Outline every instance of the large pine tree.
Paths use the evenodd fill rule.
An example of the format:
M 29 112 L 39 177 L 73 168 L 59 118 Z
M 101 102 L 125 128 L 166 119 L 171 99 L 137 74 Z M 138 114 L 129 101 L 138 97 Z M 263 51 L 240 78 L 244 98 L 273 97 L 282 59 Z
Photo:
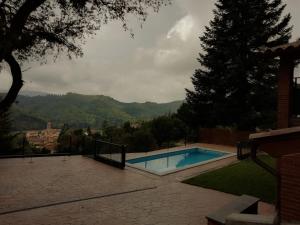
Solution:
M 207 127 L 226 126 L 235 127 L 239 129 L 252 129 L 266 125 L 270 125 L 276 108 L 276 72 L 278 68 L 278 60 L 264 58 L 260 53 L 261 47 L 269 47 L 288 42 L 291 36 L 291 32 L 292 28 L 289 26 L 290 14 L 283 16 L 283 12 L 285 7 L 281 0 L 218 0 L 214 11 L 214 18 L 206 28 L 204 35 L 200 38 L 203 51 L 199 55 L 198 60 L 201 67 L 195 71 L 192 80 L 195 90 L 187 90 L 187 103 L 197 116 L 199 125 Z

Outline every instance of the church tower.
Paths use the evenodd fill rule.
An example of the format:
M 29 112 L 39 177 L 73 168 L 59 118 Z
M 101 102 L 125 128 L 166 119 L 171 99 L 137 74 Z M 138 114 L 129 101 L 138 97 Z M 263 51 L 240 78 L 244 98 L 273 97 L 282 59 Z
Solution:
M 47 125 L 47 130 L 52 129 L 52 127 L 51 122 L 48 122 Z

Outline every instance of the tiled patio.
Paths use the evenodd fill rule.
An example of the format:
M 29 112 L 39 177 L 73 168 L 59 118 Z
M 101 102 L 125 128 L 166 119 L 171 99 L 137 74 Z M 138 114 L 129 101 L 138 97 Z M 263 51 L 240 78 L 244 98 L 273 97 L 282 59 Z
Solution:
M 189 224 L 206 224 L 205 215 L 232 200 L 235 196 L 215 191 L 191 186 L 178 182 L 185 177 L 215 167 L 235 161 L 227 159 L 223 162 L 219 161 L 212 165 L 205 165 L 200 168 L 195 168 L 166 176 L 160 177 L 149 174 L 130 168 L 119 170 L 82 156 L 73 156 L 71 157 L 57 157 L 33 158 L 32 163 L 29 158 L 23 159 L 0 159 L 0 225 L 58 224 L 86 225 L 103 224 L 107 225 L 114 224 L 132 225 L 137 224 L 178 224 L 182 225 Z M 266 205 L 263 209 L 269 209 Z

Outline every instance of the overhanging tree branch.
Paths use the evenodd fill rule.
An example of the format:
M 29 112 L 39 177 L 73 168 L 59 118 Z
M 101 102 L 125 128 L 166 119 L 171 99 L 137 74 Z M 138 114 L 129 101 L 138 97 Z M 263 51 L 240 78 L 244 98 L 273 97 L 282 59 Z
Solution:
M 19 64 L 16 60 L 13 55 L 9 55 L 4 58 L 4 59 L 8 64 L 10 66 L 11 74 L 13 79 L 12 84 L 9 91 L 2 101 L 0 103 L 0 112 L 3 112 L 7 110 L 14 102 L 17 97 L 18 94 L 23 85 L 22 74 L 22 72 Z
M 54 58 L 64 51 L 65 51 L 70 58 L 73 55 L 78 56 L 82 56 L 80 41 L 84 40 L 88 35 L 93 35 L 101 26 L 109 21 L 114 20 L 122 21 L 124 28 L 127 28 L 126 23 L 126 14 L 132 14 L 144 21 L 150 7 L 156 12 L 163 5 L 169 4 L 171 0 L 116 0 L 112 1 L 100 0 L 4 0 L 0 1 L 0 62 L 7 61 L 10 67 L 13 79 L 13 83 L 7 95 L 0 103 L 0 110 L 6 110 L 15 100 L 17 95 L 23 84 L 21 70 L 18 61 L 23 62 L 27 60 L 44 60 L 49 53 L 54 53 Z
M 27 21 L 28 18 L 32 12 L 36 10 L 39 6 L 43 4 L 46 0 L 26 0 L 22 6 L 19 9 L 15 15 L 11 22 L 10 31 L 18 35 L 20 34 Z

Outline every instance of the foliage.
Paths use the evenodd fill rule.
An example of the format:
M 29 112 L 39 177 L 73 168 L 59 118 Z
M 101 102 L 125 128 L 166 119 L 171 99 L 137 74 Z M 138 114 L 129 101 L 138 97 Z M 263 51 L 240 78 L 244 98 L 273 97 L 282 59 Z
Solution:
M 11 144 L 12 138 L 10 134 L 11 128 L 11 122 L 9 116 L 9 112 L 0 112 L 0 149 L 3 150 L 7 150 L 11 148 Z
M 199 126 L 197 114 L 193 111 L 191 105 L 190 105 L 185 102 L 178 108 L 176 115 L 177 118 L 182 122 L 184 127 L 185 127 L 186 141 L 197 142 L 199 137 Z
M 59 153 L 81 154 L 85 155 L 89 155 L 93 154 L 94 149 L 95 145 L 95 140 L 102 139 L 104 138 L 98 133 L 93 133 L 91 129 L 89 127 L 86 129 L 78 129 L 70 128 L 66 123 L 61 130 L 61 131 L 58 138 L 58 146 L 56 150 Z
M 87 128 L 88 126 L 92 128 L 101 128 L 104 121 L 110 125 L 120 125 L 126 121 L 147 120 L 157 116 L 162 115 L 168 112 L 175 112 L 182 102 L 180 101 L 162 104 L 152 103 L 123 103 L 106 96 L 101 96 L 83 95 L 70 93 L 65 95 L 59 95 L 37 96 L 33 97 L 21 96 L 18 97 L 18 104 L 11 108 L 11 113 L 12 118 L 14 121 L 13 126 L 14 130 L 35 129 L 44 129 L 47 122 L 51 121 L 54 127 L 62 127 L 64 123 L 68 123 L 70 127 L 77 128 Z
M 199 186 L 216 190 L 237 195 L 247 194 L 258 197 L 263 201 L 274 203 L 276 196 L 276 180 L 274 176 L 270 174 L 266 171 L 250 160 L 246 160 L 214 171 L 208 172 L 187 180 L 183 183 Z M 269 164 L 273 166 L 275 165 L 274 159 L 268 156 L 260 156 L 262 160 Z
M 5 142 L 0 142 L 0 150 L 1 148 L 0 154 L 5 155 L 16 155 L 41 154 L 49 154 L 50 152 L 49 150 L 45 149 L 40 149 L 29 143 L 26 137 L 25 133 L 19 132 L 13 133 L 9 132 L 8 138 L 9 142 L 8 142 L 5 147 Z
M 1 2 L 0 6 L 1 16 L 1 40 L 5 43 L 11 43 L 10 49 L 5 50 L 16 54 L 19 60 L 31 58 L 35 58 L 39 59 L 46 56 L 51 52 L 58 54 L 65 50 L 69 56 L 82 54 L 78 41 L 83 39 L 99 30 L 102 25 L 114 20 L 118 20 L 122 22 L 124 28 L 128 29 L 126 15 L 131 14 L 135 15 L 139 20 L 144 21 L 147 15 L 147 9 L 151 8 L 157 11 L 161 5 L 170 2 L 161 0 L 156 1 L 140 0 L 114 1 L 92 0 L 57 0 L 53 1 L 39 0 L 22 0 L 18 1 L 12 0 L 6 0 Z
M 133 15 L 142 21 L 146 19 L 149 7 L 156 11 L 163 5 L 169 4 L 169 0 L 120 0 L 116 1 L 102 0 L 55 0 L 51 1 L 43 0 L 2 0 L 0 3 L 0 64 L 4 59 L 10 67 L 13 79 L 12 86 L 4 99 L 0 103 L 0 110 L 3 111 L 8 109 L 16 99 L 17 95 L 23 85 L 22 76 L 22 72 L 19 63 L 31 59 L 41 60 L 45 62 L 49 55 L 53 54 L 55 58 L 62 52 L 66 52 L 69 57 L 82 55 L 81 44 L 86 37 L 93 34 L 100 29 L 102 25 L 114 20 L 121 21 L 125 30 L 128 29 L 127 24 L 127 15 Z
M 91 129 L 88 125 L 87 130 L 86 132 L 87 136 L 91 136 L 92 134 L 92 133 Z
M 166 115 L 168 116 L 161 116 L 156 118 L 151 121 L 151 131 L 156 140 L 159 147 L 162 147 L 165 142 L 169 146 L 171 141 L 177 141 L 181 138 L 185 136 L 185 127 L 183 123 L 176 117 L 171 115 Z
M 198 128 L 197 121 L 197 116 L 193 110 L 192 109 L 190 105 L 185 102 L 178 108 L 177 113 L 177 117 L 187 125 L 192 128 Z
M 71 129 L 66 123 L 61 130 L 57 141 L 58 145 L 57 150 L 57 152 L 62 153 L 72 153 L 74 149 L 75 150 L 77 151 L 82 144 L 83 134 L 83 130 L 81 129 Z
M 70 128 L 66 123 L 62 128 L 58 138 L 58 147 L 57 152 L 61 153 L 84 154 L 92 154 L 95 146 L 95 140 L 100 140 L 128 146 L 127 147 L 127 152 L 145 152 L 154 150 L 160 147 L 169 147 L 174 143 L 186 138 L 186 127 L 183 122 L 179 120 L 175 114 L 170 114 L 168 115 L 161 116 L 149 121 L 137 123 L 138 122 L 125 122 L 122 126 L 110 125 L 105 120 L 100 131 L 96 131 L 89 128 L 85 129 L 78 129 Z
M 153 135 L 149 129 L 145 127 L 141 127 L 143 128 L 138 129 L 131 133 L 126 133 L 123 138 L 124 143 L 126 143 L 127 148 L 128 152 L 147 152 L 153 150 L 157 147 L 156 141 Z
M 100 132 L 87 127 L 87 129 L 77 129 L 71 128 L 68 124 L 64 124 L 60 132 L 58 139 L 58 145 L 56 152 L 60 153 L 83 154 L 92 154 L 95 146 L 95 140 L 102 140 L 127 145 L 127 152 L 143 152 L 155 150 L 159 147 L 170 147 L 171 144 L 185 138 L 185 127 L 181 121 L 175 115 L 169 115 L 158 117 L 151 121 L 136 123 L 126 122 L 121 126 L 115 126 L 109 125 L 104 121 L 102 129 Z M 46 149 L 40 149 L 35 147 L 28 142 L 24 133 L 18 132 L 11 136 L 11 146 L 0 154 L 48 154 L 51 152 Z M 161 136 L 160 134 L 165 134 Z
M 166 115 L 157 117 L 152 120 L 145 122 L 133 124 L 129 122 L 124 123 L 122 127 L 112 126 L 108 126 L 104 127 L 102 131 L 103 133 L 102 138 L 107 141 L 127 145 L 127 150 L 130 152 L 142 152 L 154 150 L 154 149 L 164 147 L 170 147 L 174 143 L 180 140 L 185 139 L 186 133 L 186 127 L 183 122 L 178 119 L 175 114 L 171 115 Z
M 85 129 L 77 129 L 73 128 L 67 124 L 64 124 L 61 129 L 57 142 L 58 144 L 56 152 L 60 153 L 83 154 L 92 154 L 95 147 L 95 140 L 100 140 L 126 145 L 128 152 L 145 152 L 154 150 L 158 148 L 172 146 L 173 144 L 186 138 L 187 129 L 184 123 L 178 118 L 176 114 L 171 114 L 162 116 L 146 122 L 134 123 L 127 121 L 122 126 L 110 125 L 104 120 L 101 130 L 96 130 L 89 127 Z M 16 133 L 14 140 L 14 146 L 11 154 L 35 154 L 50 153 L 45 149 L 38 149 L 28 143 L 23 133 Z
M 187 90 L 187 103 L 197 116 L 198 125 L 207 127 L 226 126 L 234 126 L 240 129 L 253 129 L 264 126 L 272 127 L 274 121 L 274 117 L 276 94 L 276 74 L 278 67 L 278 61 L 275 59 L 269 59 L 263 56 L 260 52 L 262 47 L 270 47 L 288 42 L 291 36 L 291 26 L 289 28 L 290 14 L 282 16 L 285 6 L 280 0 L 218 0 L 214 11 L 214 18 L 206 28 L 204 35 L 200 37 L 203 53 L 200 53 L 198 58 L 201 68 L 196 70 L 192 78 L 194 90 Z

